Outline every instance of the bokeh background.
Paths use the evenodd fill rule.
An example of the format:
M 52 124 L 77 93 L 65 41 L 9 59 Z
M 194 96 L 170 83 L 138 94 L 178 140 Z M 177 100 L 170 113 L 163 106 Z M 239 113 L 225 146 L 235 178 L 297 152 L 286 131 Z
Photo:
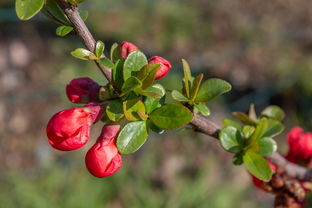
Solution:
M 109 178 L 99 179 L 91 176 L 84 167 L 84 155 L 95 139 L 101 126 L 96 125 L 88 145 L 74 152 L 64 152 L 56 151 L 49 146 L 45 133 L 45 126 L 49 118 L 59 110 L 73 106 L 66 98 L 64 88 L 72 78 L 88 76 L 104 85 L 105 79 L 93 64 L 76 60 L 68 54 L 72 50 L 83 45 L 73 34 L 61 39 L 55 35 L 56 25 L 40 15 L 28 22 L 21 22 L 16 18 L 13 0 L 0 0 L 0 208 L 47 208 L 51 207 L 78 208 L 164 207 L 177 208 L 203 207 L 222 208 L 264 208 L 272 206 L 273 197 L 252 187 L 249 176 L 243 167 L 236 167 L 231 164 L 231 157 L 220 148 L 216 141 L 206 136 L 183 130 L 172 131 L 160 136 L 153 134 L 143 148 L 133 155 L 124 157 L 124 164 L 121 170 Z M 133 42 L 150 56 L 157 55 L 165 57 L 174 64 L 169 76 L 160 82 L 171 89 L 181 87 L 179 80 L 182 76 L 181 58 L 188 59 L 195 74 L 204 73 L 206 77 L 218 77 L 229 81 L 233 86 L 232 92 L 209 103 L 212 113 L 211 118 L 219 124 L 234 111 L 247 111 L 249 104 L 254 103 L 259 113 L 266 105 L 273 104 L 281 106 L 287 113 L 285 124 L 287 130 L 295 125 L 301 125 L 307 130 L 312 130 L 312 11 L 312 0 L 276 0 L 272 1 L 254 0 L 106 0 L 91 0 L 81 5 L 90 12 L 87 22 L 96 38 L 105 41 L 108 48 L 115 41 L 119 42 L 125 40 Z M 283 153 L 287 152 L 285 132 L 276 139 L 280 145 L 279 151 Z

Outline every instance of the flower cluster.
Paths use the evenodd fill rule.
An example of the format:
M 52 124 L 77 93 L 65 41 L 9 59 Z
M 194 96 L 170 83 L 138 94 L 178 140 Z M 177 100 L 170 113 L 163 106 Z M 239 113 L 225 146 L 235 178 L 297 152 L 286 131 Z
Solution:
M 297 180 L 298 179 L 291 178 L 285 174 L 284 170 L 280 168 L 276 168 L 273 164 L 269 162 L 270 166 L 275 173 L 272 178 L 269 182 L 265 182 L 253 176 L 252 177 L 252 181 L 255 186 L 260 189 L 265 191 L 270 192 L 276 193 L 275 206 L 278 207 L 285 207 L 286 204 L 288 208 L 289 207 L 293 207 L 300 208 L 304 206 L 304 201 L 306 193 L 308 189 L 305 184 Z M 311 165 L 312 159 L 312 132 L 304 132 L 302 128 L 298 127 L 293 127 L 288 134 L 288 138 L 289 151 L 285 157 L 288 161 L 305 166 Z M 286 195 L 283 193 L 288 193 Z
M 88 141 L 90 136 L 90 130 L 92 125 L 101 120 L 104 114 L 107 104 L 100 100 L 100 91 L 103 87 L 91 79 L 86 77 L 74 79 L 66 86 L 66 93 L 69 100 L 74 103 L 81 104 L 87 104 L 81 107 L 77 107 L 61 111 L 55 114 L 48 123 L 46 131 L 49 142 L 53 148 L 63 151 L 70 151 L 78 149 L 85 145 Z M 89 149 L 85 157 L 85 163 L 87 168 L 91 174 L 97 177 L 105 177 L 113 174 L 119 170 L 122 165 L 122 158 L 116 146 L 116 139 L 120 130 L 120 126 L 117 124 L 105 124 L 101 133 L 94 145 Z M 159 62 L 160 65 L 154 79 L 159 79 L 163 77 L 169 72 L 171 65 L 168 61 L 160 57 L 156 56 L 150 59 L 148 62 L 154 64 Z M 127 42 L 123 42 L 120 49 L 120 56 L 125 59 L 126 59 L 131 52 L 139 49 L 134 44 Z

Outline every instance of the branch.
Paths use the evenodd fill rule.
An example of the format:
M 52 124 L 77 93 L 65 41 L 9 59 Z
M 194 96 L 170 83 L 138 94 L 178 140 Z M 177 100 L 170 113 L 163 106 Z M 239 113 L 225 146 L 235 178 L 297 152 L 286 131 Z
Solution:
M 65 0 L 56 0 L 62 8 L 69 19 L 73 25 L 77 34 L 83 42 L 87 49 L 93 52 L 96 44 L 95 40 L 89 30 L 80 16 L 77 7 L 69 5 Z M 298 165 L 289 162 L 282 156 L 278 153 L 276 153 L 271 156 L 267 158 L 273 163 L 279 167 L 284 169 L 289 176 L 297 178 L 304 181 L 312 181 L 312 171 Z M 194 113 L 194 118 L 191 124 L 200 132 L 218 139 L 218 134 L 221 128 L 216 124 L 209 120 L 204 117 Z M 111 83 L 111 70 L 100 65 L 96 63 L 98 67 L 107 79 Z

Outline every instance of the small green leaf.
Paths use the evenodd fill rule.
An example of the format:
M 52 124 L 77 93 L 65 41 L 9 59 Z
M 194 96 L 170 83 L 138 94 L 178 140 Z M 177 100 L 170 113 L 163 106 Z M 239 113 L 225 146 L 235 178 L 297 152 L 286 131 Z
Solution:
M 160 100 L 161 99 L 150 98 L 152 97 L 146 97 L 144 101 L 144 104 L 146 109 L 146 113 L 149 114 L 157 108 L 161 107 Z
M 59 6 L 56 2 L 57 1 L 51 0 L 46 0 L 46 3 L 41 11 L 42 11 L 42 13 L 53 21 L 59 24 L 68 26 L 72 26 L 71 22 L 69 20 L 62 9 Z
M 182 59 L 183 68 L 184 74 L 184 84 L 185 92 L 187 97 L 190 98 L 190 83 L 189 83 L 191 79 L 192 75 L 191 77 L 191 72 L 190 67 L 188 63 L 185 59 Z
M 188 98 L 183 95 L 183 94 L 176 90 L 173 90 L 171 93 L 172 98 L 177 101 L 182 102 L 188 102 L 189 100 Z
M 15 3 L 16 14 L 20 20 L 28 20 L 30 19 L 38 13 L 43 8 L 45 1 L 43 0 L 16 0 Z
M 285 116 L 285 112 L 278 106 L 277 106 L 271 105 L 273 106 L 269 106 L 262 111 L 261 114 L 263 116 L 269 117 L 270 118 L 275 119 L 280 121 L 284 119 Z
M 238 122 L 231 119 L 225 119 L 223 122 L 224 127 L 232 126 L 241 131 L 243 130 L 243 128 L 239 122 L 238 124 Z
M 118 87 L 118 89 L 122 89 L 121 88 L 124 82 L 123 75 L 123 61 L 124 60 L 120 59 L 115 63 L 113 70 L 112 71 L 112 77 L 114 85 Z
M 103 53 L 105 48 L 105 44 L 101 41 L 100 40 L 96 42 L 95 51 L 95 55 L 100 58 L 101 57 Z M 110 60 L 108 58 L 108 61 L 112 64 Z M 112 66 L 111 68 L 113 68 Z
M 214 78 L 213 78 L 205 81 L 200 87 L 197 95 L 195 99 L 195 102 L 206 102 L 231 90 L 231 85 L 227 82 L 223 80 Z
M 247 115 L 245 113 L 239 112 L 233 112 L 233 115 L 244 124 L 249 125 L 255 126 L 257 123 L 256 121 L 252 119 Z
M 145 89 L 151 86 L 155 79 L 155 76 L 160 65 L 159 63 L 155 64 L 150 64 L 146 65 L 138 72 L 137 77 L 138 79 L 142 81 L 142 89 Z
M 148 128 L 150 129 L 154 132 L 158 134 L 163 134 L 165 131 L 164 130 L 159 128 L 156 126 L 150 121 L 148 121 L 147 124 Z
M 266 118 L 262 118 L 258 123 L 254 132 L 251 137 L 252 140 L 258 140 L 258 141 L 263 137 L 266 130 L 268 126 L 268 120 Z
M 118 151 L 122 154 L 129 154 L 133 153 L 139 149 L 145 142 L 148 136 L 148 133 L 146 125 L 146 121 L 137 121 L 135 122 L 131 122 L 125 125 L 125 126 L 121 131 L 117 139 L 117 145 Z
M 112 61 L 116 61 L 121 58 L 120 53 L 120 45 L 119 47 L 118 43 L 114 43 L 111 47 L 110 54 L 110 58 Z
M 128 100 L 124 102 L 123 103 L 123 111 L 126 119 L 130 121 L 137 121 L 142 119 L 138 113 L 139 112 L 145 114 L 145 107 L 142 101 L 137 99 L 131 99 L 133 100 Z
M 210 110 L 206 105 L 205 103 L 197 103 L 195 104 L 194 105 L 194 111 L 195 113 L 199 113 L 204 116 L 209 116 L 210 114 Z
M 263 180 L 263 181 L 267 182 L 271 179 L 273 172 L 268 163 L 262 156 L 258 154 L 251 151 L 247 151 L 243 157 L 243 160 L 246 167 L 250 173 L 259 179 Z
M 127 79 L 123 85 L 121 90 L 122 92 L 121 96 L 122 96 L 142 86 L 142 84 L 140 80 L 139 80 L 135 77 L 131 77 Z
M 240 153 L 238 153 L 234 155 L 232 161 L 234 165 L 239 165 L 243 164 L 243 155 Z
M 142 91 L 140 91 L 140 95 L 141 94 L 148 97 L 156 98 L 160 98 L 164 96 L 166 92 L 165 91 L 164 87 L 160 84 L 155 84 L 146 89 Z
M 106 108 L 106 113 L 108 117 L 111 121 L 118 121 L 123 118 L 124 114 L 123 113 L 123 104 L 122 100 L 115 100 L 111 102 L 110 102 Z
M 63 37 L 70 33 L 72 31 L 73 31 L 74 28 L 70 26 L 61 26 L 57 27 L 56 31 L 56 35 Z
M 190 91 L 190 96 L 191 100 L 194 100 L 196 97 L 201 83 L 203 78 L 203 74 L 199 74 L 194 80 L 192 86 L 191 93 Z
M 124 80 L 126 80 L 132 76 L 136 76 L 136 74 L 140 71 L 142 67 L 148 64 L 146 56 L 140 51 L 137 50 L 130 53 L 125 61 L 124 65 L 123 74 Z
M 110 61 L 111 60 L 106 57 L 103 57 L 105 58 L 101 58 L 100 60 L 96 61 L 103 66 L 110 69 L 114 68 L 114 64 Z
M 150 117 L 151 121 L 157 126 L 162 129 L 171 129 L 178 128 L 187 124 L 193 120 L 193 114 L 187 108 L 180 104 L 169 104 L 161 107 L 152 112 L 149 117 Z
M 283 133 L 284 127 L 285 126 L 278 121 L 279 120 L 268 119 L 268 124 L 263 136 L 266 137 L 273 137 L 279 135 L 282 131 Z
M 239 130 L 235 128 L 230 126 L 225 128 L 220 131 L 219 136 L 220 141 L 221 145 L 226 151 L 234 153 L 238 153 L 242 148 L 242 136 Z
M 277 151 L 277 143 L 272 138 L 268 137 L 263 137 L 262 139 L 258 141 L 259 148 L 259 152 L 258 153 L 263 156 L 265 157 L 268 156 L 272 155 L 273 153 Z
M 247 125 L 245 127 L 244 125 L 242 132 L 243 130 L 243 134 L 245 138 L 249 138 L 254 132 L 255 131 L 255 127 Z
M 71 55 L 76 58 L 83 60 L 89 60 L 90 55 L 93 54 L 93 53 L 86 49 L 82 48 L 79 48 L 75 49 L 75 50 L 71 52 Z

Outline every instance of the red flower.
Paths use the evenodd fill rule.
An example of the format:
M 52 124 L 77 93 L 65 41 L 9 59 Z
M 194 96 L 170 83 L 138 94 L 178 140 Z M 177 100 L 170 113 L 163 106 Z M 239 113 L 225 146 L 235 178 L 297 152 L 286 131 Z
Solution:
M 171 66 L 170 62 L 163 58 L 158 56 L 154 56 L 149 59 L 149 64 L 153 64 L 160 63 L 160 67 L 159 67 L 157 72 L 155 76 L 155 80 L 161 79 L 162 78 L 166 75 L 167 75 L 170 70 L 172 66 Z
M 307 163 L 312 157 L 312 132 L 304 132 L 302 128 L 298 127 L 293 127 L 295 128 L 292 128 L 288 135 L 289 152 L 288 153 L 286 157 L 289 161 L 296 163 Z
M 256 176 L 251 175 L 252 177 L 252 181 L 255 186 L 260 189 L 266 191 L 263 186 L 266 182 L 263 181 L 255 177 Z M 270 162 L 268 160 L 268 162 L 270 166 L 273 171 L 276 171 L 276 166 Z
M 129 42 L 125 41 L 123 41 L 121 45 L 121 49 L 120 53 L 122 54 L 120 54 L 123 59 L 124 57 L 124 59 L 128 57 L 128 56 L 132 51 L 139 50 L 137 46 Z
M 49 142 L 51 146 L 59 150 L 66 151 L 74 150 L 79 148 L 86 144 L 89 138 L 90 134 L 90 129 L 91 125 L 97 121 L 102 113 L 102 107 L 99 105 L 90 104 L 83 107 L 79 107 L 61 111 L 53 116 L 48 123 L 46 130 Z
M 120 129 L 120 125 L 111 125 L 107 126 L 104 126 L 101 134 L 97 141 L 86 154 L 85 161 L 86 166 L 90 173 L 96 177 L 102 178 L 113 174 L 119 170 L 122 165 L 122 160 L 121 156 L 116 147 L 115 140 L 118 134 Z
M 71 81 L 66 87 L 66 92 L 67 96 L 71 102 L 76 103 L 84 103 L 95 102 L 99 102 L 99 92 L 100 86 L 95 82 L 91 79 L 87 77 L 82 77 L 84 78 L 79 78 L 71 80 Z

